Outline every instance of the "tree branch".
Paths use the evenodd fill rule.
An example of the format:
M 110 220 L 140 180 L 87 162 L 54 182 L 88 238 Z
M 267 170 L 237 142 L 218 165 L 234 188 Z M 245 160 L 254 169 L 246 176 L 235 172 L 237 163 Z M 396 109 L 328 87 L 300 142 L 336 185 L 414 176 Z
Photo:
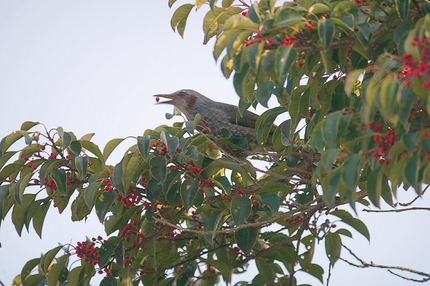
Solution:
M 342 248 L 343 247 L 348 250 L 348 251 L 355 259 L 361 263 L 362 264 L 356 264 L 349 261 L 340 257 L 338 257 L 339 259 L 352 266 L 360 268 L 376 268 L 387 269 L 390 273 L 406 280 L 423 283 L 421 282 L 426 282 L 430 280 L 430 274 L 408 268 L 396 266 L 391 266 L 379 265 L 372 262 L 368 263 L 361 259 L 347 247 L 346 246 L 342 244 Z M 390 270 L 392 269 L 399 270 L 403 271 L 408 272 L 422 276 L 426 277 L 420 280 L 407 277 L 397 274 Z
M 392 212 L 396 212 L 396 213 L 405 211 L 416 210 L 425 210 L 430 211 L 430 208 L 426 207 L 412 207 L 410 208 L 401 209 L 385 210 L 379 210 L 363 209 L 363 211 L 368 212 L 380 213 L 385 212 L 385 213 Z

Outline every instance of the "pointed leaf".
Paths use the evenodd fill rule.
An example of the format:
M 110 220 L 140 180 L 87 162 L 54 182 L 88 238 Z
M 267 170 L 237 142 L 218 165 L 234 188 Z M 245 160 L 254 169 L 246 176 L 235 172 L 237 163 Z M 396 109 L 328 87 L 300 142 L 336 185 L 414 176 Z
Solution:
M 329 20 L 324 17 L 323 17 L 318 20 L 318 34 L 324 50 L 328 49 L 331 43 L 334 36 L 335 30 L 335 26 L 333 22 L 334 21 Z
M 79 177 L 82 181 L 87 175 L 88 162 L 88 158 L 87 156 L 83 157 L 79 156 L 75 158 L 76 169 L 77 167 L 78 171 Z
M 358 170 L 360 163 L 360 159 L 358 154 L 351 155 L 353 156 L 348 157 L 343 166 L 341 169 L 342 175 L 342 180 L 344 184 L 348 189 L 348 191 L 355 192 L 356 187 L 358 183 Z
M 192 207 L 198 195 L 199 181 L 195 180 L 187 179 L 182 184 L 180 190 L 180 195 L 186 209 L 188 209 Z
M 66 185 L 66 174 L 64 170 L 63 169 L 59 169 L 57 170 L 53 170 L 51 173 L 51 175 L 54 180 L 55 181 L 59 191 L 61 194 L 65 195 L 67 194 Z
M 290 8 L 286 8 L 280 12 L 277 18 L 275 19 L 274 26 L 281 27 L 288 27 L 298 22 L 303 20 L 303 18 L 298 11 L 295 10 Z
M 279 208 L 280 204 L 280 199 L 277 194 L 271 193 L 266 193 L 261 196 L 263 203 L 270 207 L 273 211 L 277 212 Z
M 151 139 L 149 135 L 145 136 L 138 136 L 137 141 L 139 150 L 142 155 L 143 158 L 146 162 L 148 159 L 149 152 L 150 146 L 150 139 Z
M 329 259 L 331 264 L 334 265 L 338 259 L 340 255 L 341 251 L 341 239 L 339 234 L 335 233 L 329 233 L 325 238 L 325 244 L 326 254 Z
M 103 159 L 105 163 L 106 161 L 115 148 L 122 142 L 124 141 L 124 138 L 117 138 L 109 141 L 106 145 L 103 151 Z
M 183 35 L 185 28 L 187 19 L 191 10 L 194 6 L 193 4 L 185 4 L 181 6 L 174 12 L 174 13 L 171 20 L 171 26 L 174 31 L 177 30 L 181 37 L 183 37 Z
M 165 181 L 167 173 L 167 162 L 165 157 L 155 157 L 150 160 L 150 168 L 152 176 L 158 181 L 160 182 L 160 183 Z
M 43 271 L 43 273 L 47 274 L 49 270 L 49 267 L 53 261 L 56 255 L 63 247 L 64 246 L 60 245 L 55 248 L 50 250 L 42 256 L 40 264 L 41 271 Z
M 275 71 L 277 75 L 277 84 L 279 84 L 283 85 L 287 76 L 288 73 L 292 65 L 295 61 L 296 60 L 297 52 L 292 48 L 283 46 L 279 46 L 277 49 L 276 53 L 275 66 Z
M 247 197 L 243 196 L 233 197 L 231 204 L 231 213 L 236 226 L 242 225 L 246 220 L 249 216 L 251 212 L 251 200 Z
M 239 247 L 246 255 L 250 255 L 252 249 L 257 239 L 258 233 L 258 229 L 254 227 L 248 227 L 239 230 L 235 232 L 235 238 L 236 242 Z

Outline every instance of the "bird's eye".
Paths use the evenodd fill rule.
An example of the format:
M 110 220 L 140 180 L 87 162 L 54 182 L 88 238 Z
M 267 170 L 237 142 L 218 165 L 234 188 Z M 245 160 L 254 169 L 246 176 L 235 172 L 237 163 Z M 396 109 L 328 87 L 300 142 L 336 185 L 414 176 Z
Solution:
M 182 97 L 186 95 L 186 93 L 184 92 L 179 92 L 178 96 L 181 96 Z

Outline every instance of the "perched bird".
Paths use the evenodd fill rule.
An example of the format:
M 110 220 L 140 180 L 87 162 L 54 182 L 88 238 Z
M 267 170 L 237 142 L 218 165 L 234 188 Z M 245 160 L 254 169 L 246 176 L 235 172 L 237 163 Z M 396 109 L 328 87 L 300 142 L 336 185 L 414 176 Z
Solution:
M 259 146 L 256 137 L 255 125 L 259 115 L 246 110 L 242 117 L 237 120 L 238 106 L 214 101 L 199 93 L 190 89 L 183 89 L 170 94 L 163 94 L 153 95 L 158 98 L 167 98 L 172 100 L 160 102 L 162 104 L 172 104 L 184 114 L 188 120 L 194 120 L 195 115 L 200 113 L 202 125 L 208 129 L 210 134 L 216 139 L 223 137 L 223 128 L 228 129 L 231 133 L 230 140 L 234 141 L 238 139 L 243 138 L 248 141 L 248 151 L 260 151 L 264 150 Z M 271 129 L 268 141 L 266 145 L 270 150 L 271 144 L 271 137 L 276 127 L 274 124 Z M 200 130 L 205 129 L 200 127 Z

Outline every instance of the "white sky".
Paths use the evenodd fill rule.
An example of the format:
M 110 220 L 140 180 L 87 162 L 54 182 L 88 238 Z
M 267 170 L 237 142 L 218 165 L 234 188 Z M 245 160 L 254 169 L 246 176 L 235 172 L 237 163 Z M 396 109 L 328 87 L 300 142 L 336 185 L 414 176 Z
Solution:
M 18 129 L 27 120 L 43 122 L 49 129 L 61 126 L 67 131 L 73 131 L 78 137 L 95 131 L 94 142 L 103 147 L 110 139 L 141 135 L 145 129 L 174 122 L 165 120 L 164 113 L 173 111 L 170 106 L 154 106 L 153 94 L 168 93 L 184 88 L 194 89 L 216 100 L 236 104 L 237 98 L 232 83 L 224 78 L 212 55 L 213 41 L 203 47 L 202 18 L 205 12 L 191 13 L 184 40 L 170 28 L 170 20 L 173 10 L 168 8 L 166 0 L 142 1 L 133 0 L 121 1 L 50 0 L 30 1 L 0 0 L 0 138 Z M 422 211 L 395 214 L 376 214 L 360 213 L 360 218 L 368 224 L 371 235 L 371 245 L 356 232 L 351 231 L 356 239 L 344 239 L 344 243 L 356 251 L 362 259 L 380 264 L 404 266 L 430 273 L 430 251 L 428 246 L 430 213 Z M 21 238 L 16 234 L 9 215 L 2 224 L 0 231 L 0 281 L 9 286 L 20 271 L 25 262 L 56 246 L 58 242 L 65 243 L 85 240 L 85 236 L 93 237 L 104 233 L 102 227 L 92 215 L 87 222 L 70 223 L 70 213 L 59 215 L 51 210 L 46 218 L 42 241 L 31 228 L 30 233 L 24 231 Z M 399 279 L 383 270 L 373 269 L 357 269 L 338 261 L 333 271 L 330 285 L 413 285 L 414 283 Z M 328 264 L 322 243 L 317 252 L 316 262 L 325 268 Z M 405 192 L 399 190 L 399 197 L 406 201 L 414 197 L 413 191 Z M 305 274 L 299 282 L 320 285 L 316 280 Z M 256 273 L 242 274 L 242 279 L 250 281 Z M 122 152 L 115 152 L 112 158 L 114 163 L 119 160 Z M 133 143 L 125 140 L 123 149 Z M 417 205 L 425 205 L 424 200 L 419 200 Z M 192 1 L 178 1 L 177 5 Z

